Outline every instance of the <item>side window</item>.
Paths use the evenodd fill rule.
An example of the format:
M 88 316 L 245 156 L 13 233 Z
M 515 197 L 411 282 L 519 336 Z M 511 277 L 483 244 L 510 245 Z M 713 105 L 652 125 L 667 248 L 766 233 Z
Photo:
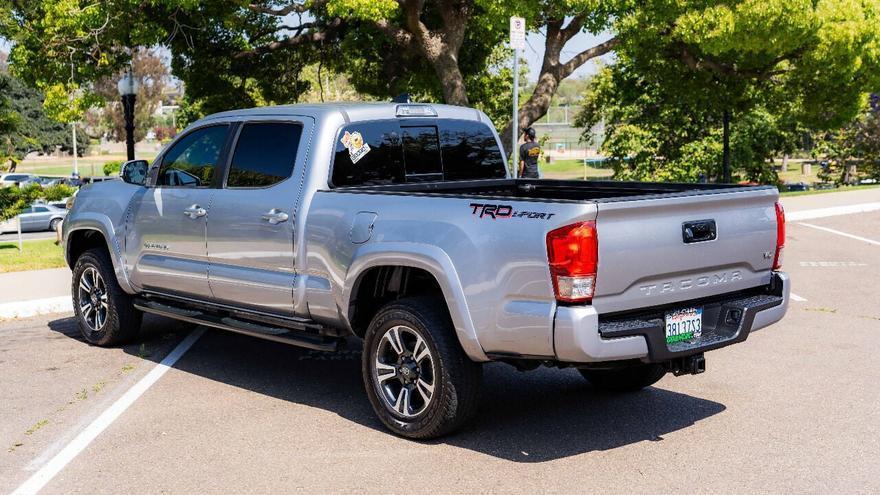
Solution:
M 440 152 L 440 145 L 436 126 L 407 126 L 401 128 L 403 139 L 404 160 L 407 182 L 411 182 L 423 180 L 442 180 L 443 167 Z
M 302 125 L 290 123 L 251 123 L 243 126 L 238 138 L 227 181 L 227 188 L 255 187 L 267 187 L 283 181 L 292 175 L 302 131 Z
M 36 207 L 33 207 L 33 212 L 38 213 L 45 213 L 49 211 L 48 208 L 40 206 Z
M 504 178 L 506 173 L 505 166 L 501 151 L 493 134 L 488 126 L 480 122 L 462 121 L 444 121 L 442 125 L 441 138 L 445 180 L 464 180 L 498 178 Z
M 349 125 L 342 129 L 337 140 L 333 165 L 332 183 L 335 187 L 369 185 L 379 185 L 404 182 L 403 155 L 398 121 L 377 121 L 375 122 L 362 122 Z
M 225 142 L 228 129 L 227 125 L 217 125 L 199 129 L 188 134 L 179 141 L 165 154 L 158 173 L 156 186 L 199 187 L 206 187 L 210 186 L 221 152 Z

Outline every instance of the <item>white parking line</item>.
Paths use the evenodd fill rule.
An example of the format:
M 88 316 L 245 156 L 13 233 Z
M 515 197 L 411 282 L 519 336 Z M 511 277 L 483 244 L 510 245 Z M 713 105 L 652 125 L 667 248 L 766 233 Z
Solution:
M 801 222 L 797 224 L 820 230 L 857 240 L 880 246 L 880 241 L 878 241 L 862 237 L 832 229 L 807 223 Z
M 790 293 L 790 299 L 796 302 L 805 302 L 808 300 L 796 294 L 792 293 Z
M 110 425 L 147 390 L 163 376 L 192 346 L 204 333 L 204 328 L 199 328 L 191 333 L 145 376 L 117 400 L 113 404 L 91 423 L 45 465 L 14 491 L 12 495 L 36 494 Z
M 870 203 L 864 203 L 858 204 L 824 208 L 789 212 L 786 212 L 786 219 L 789 221 L 797 221 L 841 215 L 870 212 L 875 211 L 880 211 L 880 202 L 874 202 Z

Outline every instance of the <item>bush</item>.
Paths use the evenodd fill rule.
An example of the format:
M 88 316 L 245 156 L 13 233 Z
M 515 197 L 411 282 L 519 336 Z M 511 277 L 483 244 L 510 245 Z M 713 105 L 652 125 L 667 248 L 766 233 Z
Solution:
M 103 168 L 103 172 L 105 176 L 109 176 L 115 174 L 119 174 L 120 170 L 123 163 L 122 161 L 109 161 L 104 164 Z
M 49 202 L 55 202 L 63 200 L 72 196 L 76 192 L 76 188 L 65 184 L 58 184 L 44 189 L 43 190 L 42 198 Z

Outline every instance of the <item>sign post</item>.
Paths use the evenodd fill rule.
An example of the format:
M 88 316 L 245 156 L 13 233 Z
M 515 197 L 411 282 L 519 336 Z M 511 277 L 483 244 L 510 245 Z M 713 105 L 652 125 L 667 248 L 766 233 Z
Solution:
M 525 20 L 520 17 L 510 17 L 510 43 L 513 50 L 513 95 L 512 128 L 512 155 L 513 177 L 517 179 L 519 166 L 518 151 L 518 140 L 519 136 L 518 121 L 518 97 L 519 75 L 519 50 L 525 49 Z

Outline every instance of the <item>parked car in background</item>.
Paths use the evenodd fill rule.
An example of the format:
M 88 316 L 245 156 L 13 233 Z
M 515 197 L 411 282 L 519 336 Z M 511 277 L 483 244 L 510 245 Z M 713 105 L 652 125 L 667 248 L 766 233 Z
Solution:
M 783 186 L 783 190 L 790 192 L 797 192 L 808 191 L 810 188 L 808 184 L 804 182 L 800 182 L 796 183 L 785 183 Z
M 36 203 L 25 210 L 18 216 L 21 221 L 21 231 L 25 232 L 44 231 L 48 230 L 55 231 L 58 225 L 67 216 L 68 210 L 47 204 Z M 17 230 L 15 219 L 0 226 L 0 233 Z
M 7 174 L 0 175 L 0 187 L 19 186 L 39 179 L 36 175 L 21 173 L 9 173 Z

